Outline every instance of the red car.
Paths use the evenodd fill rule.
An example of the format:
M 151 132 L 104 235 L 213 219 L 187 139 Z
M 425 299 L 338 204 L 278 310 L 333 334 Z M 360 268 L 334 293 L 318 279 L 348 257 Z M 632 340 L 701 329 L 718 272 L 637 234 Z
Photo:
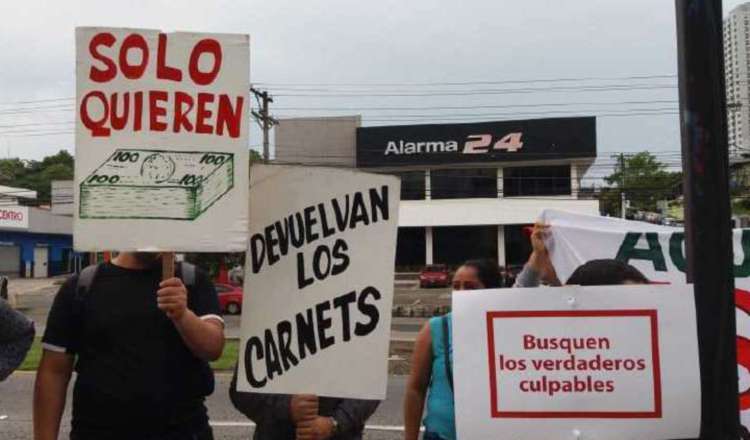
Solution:
M 241 287 L 228 284 L 223 284 L 217 283 L 215 286 L 218 296 L 220 307 L 222 312 L 228 314 L 235 315 L 240 313 L 242 308 L 243 295 L 243 291 Z
M 437 287 L 446 287 L 450 285 L 450 271 L 446 265 L 438 264 L 434 264 L 425 266 L 420 273 L 419 280 L 420 288 Z

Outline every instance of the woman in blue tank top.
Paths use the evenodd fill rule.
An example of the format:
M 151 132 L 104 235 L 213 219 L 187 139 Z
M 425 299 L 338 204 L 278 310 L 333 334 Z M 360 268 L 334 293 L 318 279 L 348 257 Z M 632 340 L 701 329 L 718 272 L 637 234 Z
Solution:
M 424 419 L 425 431 L 424 440 L 456 440 L 454 408 L 452 366 L 452 331 L 451 314 L 445 316 L 432 318 L 422 328 L 415 343 L 411 373 L 407 384 L 404 407 L 405 427 L 405 440 L 417 440 L 426 399 L 426 413 Z M 454 292 L 501 287 L 501 278 L 499 268 L 493 260 L 469 260 L 456 271 L 453 280 L 453 288 Z

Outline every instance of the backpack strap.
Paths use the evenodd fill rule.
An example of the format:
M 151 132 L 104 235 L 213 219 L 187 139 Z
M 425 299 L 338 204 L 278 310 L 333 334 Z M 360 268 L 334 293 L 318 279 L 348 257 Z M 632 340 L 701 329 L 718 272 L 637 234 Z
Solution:
M 76 306 L 82 306 L 83 303 L 90 290 L 100 266 L 99 263 L 85 267 L 80 273 L 76 284 L 75 299 Z
M 179 266 L 180 277 L 184 285 L 189 288 L 194 286 L 196 282 L 196 266 L 190 263 L 185 262 L 181 262 Z
M 440 317 L 442 326 L 442 333 L 444 344 L 444 362 L 446 370 L 447 379 L 448 379 L 452 393 L 454 389 L 453 383 L 453 379 L 452 364 L 450 356 L 450 335 L 447 315 Z
M 84 326 L 86 311 L 86 300 L 91 290 L 95 278 L 101 264 L 95 264 L 86 267 L 80 271 L 76 284 L 72 308 L 75 330 L 79 344 L 84 336 Z

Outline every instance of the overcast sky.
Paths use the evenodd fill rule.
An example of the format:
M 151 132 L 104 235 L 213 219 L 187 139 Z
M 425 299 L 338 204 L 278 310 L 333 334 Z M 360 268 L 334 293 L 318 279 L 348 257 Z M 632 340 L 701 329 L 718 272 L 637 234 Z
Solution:
M 516 119 L 550 116 L 598 115 L 598 154 L 650 150 L 669 157 L 680 148 L 677 114 L 674 0 L 464 0 L 290 1 L 38 1 L 0 2 L 0 155 L 36 159 L 63 148 L 74 151 L 72 100 L 46 101 L 74 97 L 74 27 L 79 26 L 111 26 L 251 34 L 251 81 L 270 88 L 277 98 L 271 110 L 277 116 L 363 114 L 363 126 L 418 122 Z M 368 97 L 294 97 L 289 94 L 328 94 L 334 92 L 410 94 L 495 89 L 492 95 Z M 427 83 L 555 80 L 535 83 L 475 84 L 452 86 Z M 417 110 L 368 110 L 374 107 L 421 107 Z M 251 145 L 260 144 L 257 126 L 252 126 Z M 725 0 L 724 14 L 742 1 Z M 323 107 L 328 110 L 290 110 L 290 108 Z M 537 89 L 523 93 L 508 93 L 516 88 Z M 584 81 L 558 81 L 572 78 L 590 78 Z M 446 111 L 447 106 L 469 108 Z

